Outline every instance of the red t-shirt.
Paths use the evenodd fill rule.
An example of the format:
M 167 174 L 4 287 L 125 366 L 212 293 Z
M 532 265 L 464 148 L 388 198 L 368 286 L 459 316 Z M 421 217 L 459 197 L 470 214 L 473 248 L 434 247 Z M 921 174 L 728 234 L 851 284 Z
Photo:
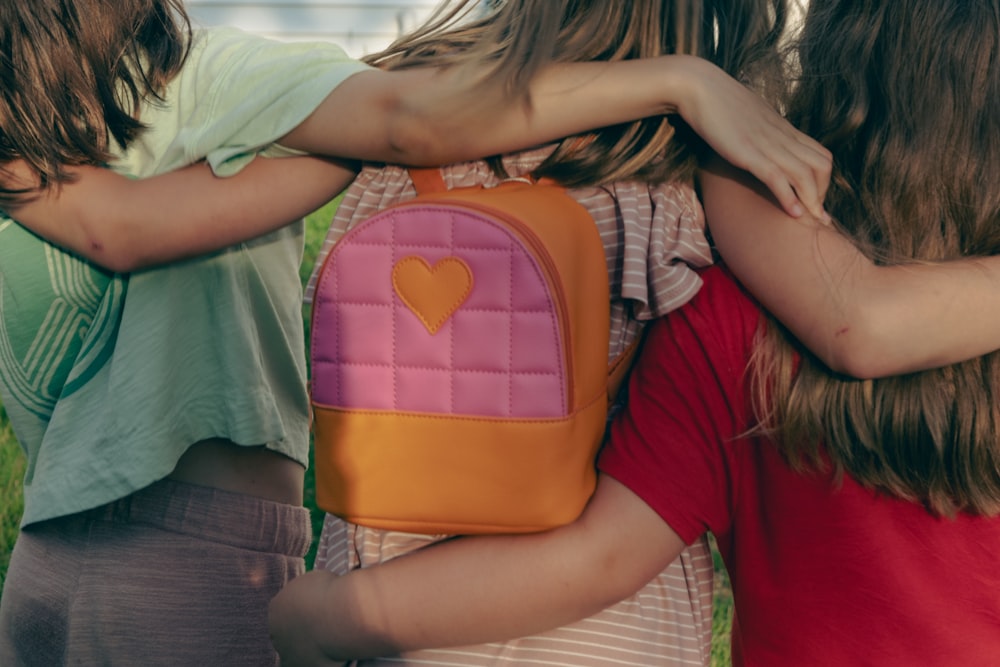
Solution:
M 850 477 L 837 486 L 828 474 L 795 474 L 783 461 L 773 444 L 762 438 L 740 437 L 752 423 L 746 369 L 761 312 L 726 271 L 714 267 L 703 274 L 704 286 L 692 302 L 651 326 L 642 359 L 633 373 L 627 409 L 613 424 L 611 441 L 600 457 L 600 468 L 639 495 L 688 543 L 709 530 L 715 534 L 731 577 L 738 621 L 733 628 L 733 664 L 774 667 L 878 665 L 907 667 L 1000 665 L 1000 520 L 961 516 L 954 520 L 933 517 L 920 506 L 863 489 Z

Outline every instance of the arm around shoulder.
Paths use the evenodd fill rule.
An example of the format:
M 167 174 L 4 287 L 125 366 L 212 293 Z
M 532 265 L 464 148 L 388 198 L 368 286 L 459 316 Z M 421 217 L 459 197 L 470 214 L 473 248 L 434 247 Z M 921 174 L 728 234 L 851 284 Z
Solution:
M 589 506 L 574 524 L 543 533 L 517 536 L 461 538 L 429 547 L 389 562 L 340 577 L 318 572 L 295 579 L 272 602 L 270 615 L 272 634 L 284 664 L 321 665 L 326 660 L 374 657 L 412 650 L 505 640 L 540 632 L 585 618 L 639 590 L 681 552 L 685 543 L 637 496 L 610 477 L 602 476 Z
M 819 216 L 830 172 L 830 152 L 794 128 L 760 97 L 707 60 L 682 54 L 624 61 L 558 63 L 543 67 L 531 80 L 524 95 L 510 94 L 497 85 L 483 85 L 485 71 L 478 74 L 462 69 L 409 69 L 393 71 L 372 70 L 354 74 L 336 87 L 307 119 L 282 139 L 284 145 L 317 154 L 412 165 L 439 165 L 524 149 L 597 128 L 665 114 L 679 114 L 718 152 L 763 180 L 788 211 L 800 216 L 806 209 Z
M 793 219 L 783 212 L 754 178 L 718 160 L 702 170 L 699 177 L 707 219 L 716 246 L 732 271 L 760 302 L 833 371 L 860 378 L 871 378 L 917 371 L 962 361 L 1000 348 L 1000 257 L 974 258 L 936 264 L 876 265 L 833 227 L 812 219 Z
M 103 168 L 84 166 L 67 169 L 74 180 L 47 188 L 9 208 L 10 214 L 27 228 L 55 244 L 113 271 L 127 272 L 220 249 L 282 227 L 322 206 L 348 185 L 355 175 L 351 166 L 313 157 L 256 159 L 238 174 L 227 178 L 216 177 L 204 162 L 169 173 L 135 181 Z M 13 162 L 7 169 L 8 183 L 34 185 L 25 165 Z
M 667 57 L 614 63 L 589 62 L 547 65 L 532 79 L 526 95 L 509 95 L 493 84 L 485 85 L 482 77 L 460 68 L 417 68 L 388 71 L 374 70 L 356 73 L 337 86 L 307 119 L 283 138 L 280 144 L 308 152 L 339 157 L 413 165 L 439 165 L 525 149 L 583 131 L 673 111 L 667 101 L 676 93 L 669 86 Z

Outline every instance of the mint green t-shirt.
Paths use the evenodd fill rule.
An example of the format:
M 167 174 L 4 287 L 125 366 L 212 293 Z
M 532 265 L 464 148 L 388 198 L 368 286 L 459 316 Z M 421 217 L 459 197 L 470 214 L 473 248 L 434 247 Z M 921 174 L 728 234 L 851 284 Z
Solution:
M 168 475 L 189 445 L 209 437 L 226 438 L 243 445 L 264 445 L 307 465 L 309 419 L 299 271 L 303 244 L 301 220 L 265 237 L 202 258 L 125 276 L 111 275 L 54 248 L 7 219 L 0 219 L 0 396 L 27 457 L 23 525 L 82 511 L 126 496 Z M 147 106 L 141 118 L 150 128 L 112 167 L 139 178 L 165 172 L 205 158 L 219 176 L 236 173 L 258 154 L 281 154 L 274 142 L 297 125 L 343 80 L 366 67 L 330 43 L 281 43 L 226 28 L 196 31 L 187 63 L 165 93 L 165 103 Z

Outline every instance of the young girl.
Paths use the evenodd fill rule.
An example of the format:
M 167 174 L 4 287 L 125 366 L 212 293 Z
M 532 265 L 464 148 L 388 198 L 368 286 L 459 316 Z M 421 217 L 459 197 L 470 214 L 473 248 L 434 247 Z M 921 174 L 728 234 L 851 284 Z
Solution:
M 633 592 L 709 529 L 715 533 L 733 581 L 736 609 L 733 659 L 738 665 L 990 665 L 1000 653 L 1000 612 L 995 554 L 1000 547 L 1000 499 L 997 353 L 946 368 L 873 381 L 849 380 L 831 371 L 780 330 L 720 267 L 702 273 L 705 283 L 692 302 L 653 325 L 632 379 L 629 403 L 615 423 L 599 463 L 603 476 L 586 512 L 571 526 L 532 536 L 460 539 L 339 579 L 316 572 L 292 583 L 272 604 L 273 629 L 285 664 L 326 664 L 330 659 L 498 639 L 540 631 L 582 618 Z M 803 76 L 789 106 L 792 119 L 829 143 L 837 165 L 827 204 L 837 226 L 870 260 L 921 273 L 921 263 L 998 253 L 1000 151 L 991 139 L 1000 129 L 1000 2 L 867 2 L 833 1 L 811 4 L 798 54 Z M 719 169 L 703 174 L 706 210 L 713 225 L 792 229 L 788 219 L 742 177 Z M 833 281 L 852 270 L 842 254 L 819 253 L 807 259 L 826 262 Z M 920 105 L 918 97 L 934 90 L 942 104 Z M 812 231 L 817 248 L 831 247 L 825 231 Z
M 565 140 L 557 146 L 505 157 L 497 171 L 512 177 L 533 173 L 576 187 L 570 193 L 590 211 L 604 241 L 612 294 L 609 360 L 617 357 L 639 337 L 644 322 L 676 308 L 692 297 L 701 283 L 694 269 L 711 264 L 711 252 L 704 235 L 701 208 L 689 183 L 695 157 L 687 142 L 676 140 L 676 121 L 657 118 Z M 721 13 L 716 3 L 683 3 L 646 0 L 626 3 L 519 0 L 504 3 L 477 23 L 455 27 L 447 21 L 431 25 L 369 60 L 398 72 L 411 67 L 496 61 L 498 69 L 532 68 L 545 61 L 612 60 L 680 52 L 700 56 L 733 76 L 746 76 L 759 90 L 779 79 L 774 42 L 781 31 L 783 3 L 747 1 L 731 13 Z M 570 627 L 516 641 L 448 650 L 422 651 L 400 657 L 404 662 L 461 665 L 543 665 L 572 656 L 572 664 L 652 664 L 657 661 L 707 665 L 711 645 L 712 559 L 706 540 L 689 548 L 638 595 Z M 339 574 L 388 560 L 440 540 L 444 536 L 423 536 L 356 526 L 326 515 L 315 567 Z M 405 169 L 371 166 L 363 170 L 342 201 L 317 266 L 339 236 L 377 211 L 416 194 Z M 486 161 L 449 166 L 442 171 L 448 187 L 495 185 L 501 178 Z M 717 21 L 723 42 L 741 44 L 728 52 L 717 48 L 703 27 Z
M 300 149 L 344 158 L 437 163 L 522 148 L 586 129 L 672 111 L 701 116 L 705 133 L 738 163 L 777 176 L 772 185 L 793 209 L 797 193 L 818 211 L 827 156 L 721 71 L 694 59 L 663 58 L 614 63 L 538 64 L 520 95 L 509 95 L 482 65 L 385 73 L 350 61 L 334 45 L 275 44 L 227 29 L 189 33 L 177 0 L 42 0 L 22 6 L 0 5 L 0 47 L 10 75 L 0 91 L 0 152 L 6 208 L 72 250 L 122 269 L 198 252 L 283 227 L 206 258 L 123 276 L 107 274 L 49 246 L 9 221 L 1 223 L 3 401 L 28 456 L 23 530 L 14 551 L 0 610 L 0 661 L 4 664 L 273 664 L 276 658 L 266 636 L 266 603 L 282 584 L 302 570 L 310 523 L 300 501 L 308 446 L 308 413 L 300 306 L 301 225 L 283 226 L 334 193 L 354 175 L 350 167 L 304 158 L 249 162 L 254 155 Z M 203 159 L 211 165 L 136 183 L 86 165 L 110 164 L 129 176 L 152 176 Z M 220 227 L 234 199 L 242 226 Z M 287 165 L 308 180 L 288 192 Z M 231 175 L 246 166 L 246 174 L 215 182 L 211 174 Z
M 580 138 L 568 139 L 555 149 L 506 157 L 503 170 L 512 177 L 532 172 L 580 186 L 572 194 L 590 210 L 605 242 L 613 298 L 610 358 L 615 358 L 641 332 L 642 322 L 675 309 L 693 296 L 700 284 L 696 269 L 712 260 L 703 234 L 700 207 L 685 175 L 692 155 L 683 142 L 644 142 L 641 150 L 631 149 L 618 128 L 594 134 L 582 148 Z M 712 562 L 706 542 L 699 539 L 640 592 L 590 618 L 558 630 L 505 643 L 403 654 L 399 660 L 440 664 L 547 664 L 558 658 L 575 664 L 605 664 L 612 658 L 619 664 L 708 664 L 710 647 Z M 694 25 L 677 24 L 663 2 L 632 2 L 628 13 L 607 6 L 556 10 L 550 2 L 542 11 L 525 1 L 505 3 L 481 24 L 454 31 L 441 25 L 400 43 L 372 61 L 391 68 L 436 63 L 444 59 L 486 57 L 492 49 L 500 59 L 543 57 L 535 51 L 518 55 L 515 46 L 499 46 L 493 35 L 515 34 L 513 24 L 524 16 L 546 10 L 552 23 L 532 22 L 540 33 L 551 27 L 553 34 L 525 42 L 553 44 L 555 60 L 577 57 L 571 49 L 585 50 L 588 58 L 609 58 L 611 49 L 624 57 L 670 49 L 665 37 L 694 42 L 698 20 L 712 20 L 713 4 L 707 3 L 702 18 L 696 6 L 687 8 Z M 817 298 L 830 290 L 819 285 L 821 273 L 795 264 L 795 271 L 763 265 L 754 243 L 735 243 L 732 237 L 761 235 L 754 225 L 744 224 L 742 230 L 718 229 L 721 246 L 749 269 L 773 277 L 763 292 L 793 304 L 779 302 L 793 324 L 812 333 L 805 336 L 840 363 L 847 361 L 855 370 L 882 372 L 856 351 L 843 355 L 843 345 L 854 346 L 861 331 L 846 332 L 831 346 L 820 337 L 846 320 L 843 307 L 830 308 Z M 351 525 L 329 514 L 325 520 L 316 566 L 338 574 L 379 563 L 439 540 L 441 536 L 415 536 Z M 379 209 L 414 196 L 413 188 L 404 169 L 369 167 L 361 173 L 338 210 L 328 244 Z M 733 11 L 717 22 L 720 43 L 745 43 L 745 47 L 728 53 L 715 49 L 712 43 L 699 44 L 696 50 L 735 75 L 768 75 L 766 56 L 777 56 L 766 40 L 780 31 L 763 22 L 759 33 L 738 31 L 744 17 Z M 451 188 L 499 181 L 485 162 L 449 166 L 443 173 Z M 800 243 L 801 251 L 777 233 L 758 241 L 758 245 L 779 246 L 788 254 L 802 254 L 811 244 Z M 749 16 L 779 16 L 782 8 L 746 5 Z M 897 364 L 913 364 L 919 355 L 899 353 Z M 811 278 L 811 292 L 793 287 Z M 650 164 L 650 157 L 663 155 L 669 149 L 669 158 Z M 645 179 L 670 183 L 650 186 L 637 179 Z M 662 36 L 648 26 L 663 26 Z M 747 60 L 728 60 L 744 53 Z

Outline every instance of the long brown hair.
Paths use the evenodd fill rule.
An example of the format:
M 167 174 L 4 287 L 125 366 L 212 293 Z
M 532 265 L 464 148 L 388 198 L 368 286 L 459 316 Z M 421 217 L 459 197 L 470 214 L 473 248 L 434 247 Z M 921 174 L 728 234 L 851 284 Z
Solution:
M 480 67 L 487 62 L 491 69 L 482 80 L 485 101 L 490 93 L 525 98 L 530 77 L 548 62 L 613 61 L 671 54 L 691 54 L 703 57 L 762 92 L 780 99 L 777 83 L 784 78 L 778 48 L 788 14 L 787 0 L 509 0 L 493 3 L 486 11 L 479 0 L 457 0 L 443 5 L 427 25 L 367 60 L 385 68 L 429 66 Z M 632 179 L 659 182 L 691 176 L 695 165 L 692 147 L 698 142 L 679 118 L 651 118 L 564 140 L 535 174 L 554 178 L 567 185 L 585 185 Z M 688 141 L 675 141 L 675 134 L 683 135 Z
M 142 102 L 159 98 L 167 84 L 179 70 L 187 55 L 190 28 L 182 0 L 0 0 L 0 165 L 23 158 L 38 175 L 43 187 L 65 180 L 64 166 L 108 162 L 115 147 L 125 148 L 143 128 L 138 118 Z M 1 191 L 0 198 L 14 196 L 13 192 Z
M 825 0 L 811 3 L 798 52 L 802 77 L 790 102 L 790 120 L 831 149 L 836 169 L 826 204 L 840 228 L 869 257 L 879 263 L 895 264 L 997 254 L 1000 244 L 1000 0 L 885 0 L 874 2 Z M 758 350 L 754 368 L 760 402 L 774 410 L 766 419 L 776 427 L 783 452 L 798 467 L 822 465 L 824 451 L 838 472 L 847 472 L 864 485 L 924 504 L 935 513 L 947 515 L 960 511 L 989 515 L 1000 513 L 1000 354 L 996 353 L 945 368 L 866 382 L 835 376 L 803 349 L 796 371 L 791 340 L 772 322 Z

